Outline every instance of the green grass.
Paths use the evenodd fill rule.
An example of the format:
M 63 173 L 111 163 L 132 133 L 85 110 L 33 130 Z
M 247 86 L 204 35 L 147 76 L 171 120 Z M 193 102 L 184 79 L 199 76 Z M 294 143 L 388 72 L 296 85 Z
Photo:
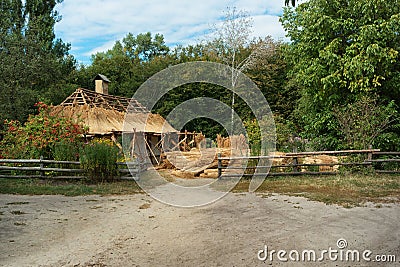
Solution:
M 400 176 L 396 175 L 371 175 L 352 174 L 350 175 L 322 176 L 311 176 L 277 177 L 267 178 L 257 190 L 258 193 L 277 193 L 291 195 L 303 196 L 309 199 L 326 203 L 327 204 L 338 204 L 347 207 L 359 206 L 367 202 L 390 203 L 400 203 Z M 243 180 L 232 191 L 239 192 L 247 191 L 249 181 Z
M 142 192 L 135 181 L 119 181 L 108 183 L 89 184 L 81 181 L 63 181 L 28 179 L 0 179 L 0 193 L 5 194 L 39 195 L 63 195 L 68 196 L 91 195 L 120 195 L 138 193 Z
M 257 193 L 267 194 L 276 193 L 290 195 L 303 196 L 311 200 L 319 201 L 328 204 L 336 204 L 348 207 L 360 206 L 367 202 L 384 203 L 400 203 L 400 175 L 395 175 L 371 174 L 367 175 L 357 174 L 349 174 L 347 175 L 325 176 L 305 176 L 283 177 L 268 177 L 258 189 Z M 80 181 L 67 181 L 8 179 L 0 179 L 0 193 L 7 194 L 46 195 L 64 195 L 68 196 L 89 195 L 126 195 L 138 193 L 143 193 L 135 181 L 117 181 L 108 183 L 90 184 Z M 248 192 L 249 180 L 242 180 L 234 187 L 233 192 Z M 151 177 L 147 177 L 148 183 L 153 184 Z M 153 176 L 149 172 L 146 176 Z

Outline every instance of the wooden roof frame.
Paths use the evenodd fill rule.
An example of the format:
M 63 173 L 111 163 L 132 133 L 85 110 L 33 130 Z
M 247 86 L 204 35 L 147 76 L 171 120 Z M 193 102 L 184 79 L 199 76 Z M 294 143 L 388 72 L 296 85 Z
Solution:
M 126 113 L 127 111 L 135 113 L 149 113 L 146 107 L 145 107 L 136 100 L 132 98 L 128 98 L 117 96 L 102 94 L 83 88 L 79 88 L 63 101 L 60 105 L 61 106 L 87 105 L 91 107 L 97 107 L 114 110 Z

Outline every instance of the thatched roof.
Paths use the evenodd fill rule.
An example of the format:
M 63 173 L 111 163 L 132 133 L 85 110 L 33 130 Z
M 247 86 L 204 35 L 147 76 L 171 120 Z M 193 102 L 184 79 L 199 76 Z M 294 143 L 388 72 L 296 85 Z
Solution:
M 155 133 L 177 132 L 163 117 L 158 114 L 152 114 L 143 106 L 138 101 L 127 98 L 109 95 L 100 94 L 83 88 L 78 88 L 75 92 L 68 97 L 59 105 L 52 108 L 52 114 L 59 116 L 71 118 L 76 121 L 80 121 L 85 125 L 89 127 L 89 134 L 109 134 L 113 132 L 132 131 Z

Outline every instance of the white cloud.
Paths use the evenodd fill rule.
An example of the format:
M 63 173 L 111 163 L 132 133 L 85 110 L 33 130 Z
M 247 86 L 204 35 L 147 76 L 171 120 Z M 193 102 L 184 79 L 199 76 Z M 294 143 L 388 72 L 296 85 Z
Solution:
M 158 33 L 163 34 L 168 44 L 182 44 L 195 43 L 200 39 L 202 34 L 209 29 L 210 25 L 221 19 L 226 8 L 235 6 L 239 9 L 248 11 L 254 19 L 254 34 L 261 36 L 270 35 L 277 39 L 284 37 L 284 32 L 276 16 L 282 12 L 283 0 L 209 0 L 195 1 L 173 0 L 151 0 L 145 1 L 133 0 L 66 0 L 56 8 L 64 18 L 56 26 L 57 37 L 61 37 L 64 41 L 72 43 L 72 52 L 78 59 L 88 57 L 93 53 L 110 49 L 116 41 L 130 32 L 135 35 L 145 32 Z
M 99 52 L 103 52 L 108 50 L 112 48 L 115 43 L 115 40 L 112 40 L 105 43 L 100 46 L 97 46 L 92 49 L 88 51 L 83 53 L 82 55 L 87 57 L 91 57 L 91 55 L 93 55 Z
M 278 16 L 266 15 L 258 15 L 260 16 L 255 16 L 253 17 L 254 25 L 254 33 L 253 35 L 257 37 L 264 37 L 269 35 L 275 39 L 276 40 L 283 40 L 287 41 L 287 38 L 285 36 L 285 32 L 279 21 L 279 17 Z

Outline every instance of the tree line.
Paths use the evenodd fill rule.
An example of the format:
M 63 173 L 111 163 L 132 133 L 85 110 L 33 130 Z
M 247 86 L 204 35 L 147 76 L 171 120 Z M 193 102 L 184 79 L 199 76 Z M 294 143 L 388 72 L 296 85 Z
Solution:
M 129 32 L 109 50 L 93 54 L 90 65 L 79 65 L 69 51 L 71 45 L 54 37 L 54 26 L 61 18 L 54 8 L 61 0 L 46 1 L 32 0 L 6 0 L 1 2 L 0 32 L 0 46 L 1 100 L 0 119 L 25 121 L 34 111 L 34 103 L 41 101 L 50 104 L 57 105 L 78 87 L 93 89 L 93 77 L 99 73 L 106 75 L 111 81 L 108 93 L 131 98 L 140 85 L 154 74 L 170 66 L 191 61 L 209 61 L 222 63 L 237 62 L 232 67 L 239 69 L 255 82 L 266 98 L 274 115 L 277 132 L 277 149 L 290 151 L 295 146 L 301 149 L 327 149 L 364 148 L 370 145 L 385 150 L 400 150 L 400 125 L 398 119 L 400 95 L 400 33 L 400 1 L 366 0 L 311 0 L 293 7 L 285 7 L 280 20 L 290 39 L 288 43 L 274 40 L 270 37 L 252 38 L 245 34 L 251 27 L 251 17 L 244 12 L 232 8 L 225 13 L 225 22 L 240 21 L 236 26 L 237 33 L 230 37 L 217 28 L 211 38 L 194 45 L 170 47 L 165 43 L 163 34 L 141 33 L 136 36 Z M 186 100 L 202 96 L 215 98 L 234 108 L 250 130 L 257 131 L 257 124 L 252 113 L 243 101 L 224 88 L 209 84 L 195 83 L 181 86 L 172 90 L 159 101 L 153 111 L 165 116 L 175 107 Z M 212 137 L 225 131 L 217 122 L 198 118 L 185 126 L 188 131 L 200 131 Z M 225 27 L 234 27 L 227 22 Z

